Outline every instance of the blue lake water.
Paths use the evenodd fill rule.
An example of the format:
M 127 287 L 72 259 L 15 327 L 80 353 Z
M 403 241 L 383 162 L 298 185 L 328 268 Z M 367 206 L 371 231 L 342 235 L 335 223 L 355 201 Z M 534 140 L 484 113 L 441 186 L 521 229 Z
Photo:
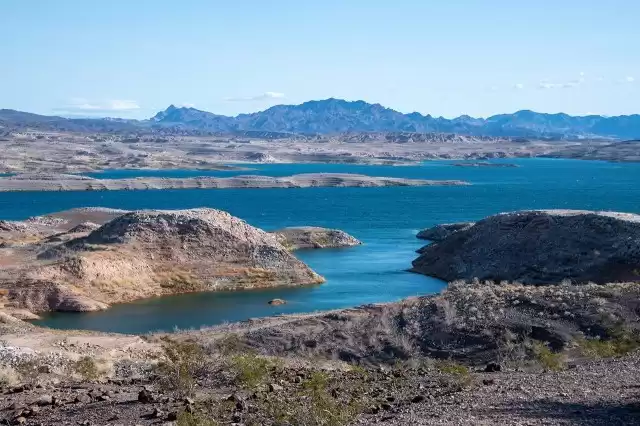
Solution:
M 367 303 L 391 301 L 410 296 L 438 292 L 445 284 L 435 279 L 405 272 L 422 243 L 414 237 L 419 229 L 439 223 L 475 220 L 497 212 L 538 208 L 559 208 L 626 211 L 640 213 L 640 164 L 550 159 L 495 160 L 517 164 L 518 168 L 467 168 L 450 166 L 452 162 L 437 161 L 415 166 L 385 166 L 309 164 L 250 165 L 252 172 L 211 172 L 225 174 L 262 174 L 276 176 L 316 172 L 358 173 L 377 176 L 435 179 L 460 179 L 470 181 L 472 186 L 450 187 L 340 188 L 116 191 L 96 192 L 40 192 L 0 194 L 0 219 L 18 219 L 82 206 L 101 206 L 127 209 L 212 207 L 226 210 L 256 226 L 269 230 L 287 226 L 310 225 L 343 229 L 362 240 L 366 245 L 354 248 L 333 250 L 300 251 L 295 254 L 327 279 L 327 284 L 311 287 L 225 293 L 192 294 L 153 299 L 115 306 L 104 312 L 81 314 L 54 314 L 44 318 L 41 324 L 59 328 L 79 328 L 132 333 L 195 327 L 282 313 L 305 312 L 355 306 Z M 139 176 L 149 171 L 106 171 L 100 176 L 113 178 Z M 202 176 L 203 171 L 154 171 L 155 176 Z M 287 305 L 272 308 L 266 302 L 274 297 L 289 300 Z

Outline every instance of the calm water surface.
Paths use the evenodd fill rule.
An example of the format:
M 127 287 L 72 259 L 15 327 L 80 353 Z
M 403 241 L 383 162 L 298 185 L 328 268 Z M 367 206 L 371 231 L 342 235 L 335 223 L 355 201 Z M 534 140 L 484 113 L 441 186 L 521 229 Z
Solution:
M 213 207 L 226 210 L 256 226 L 269 230 L 287 226 L 310 225 L 343 229 L 364 241 L 364 246 L 346 249 L 296 252 L 297 256 L 327 278 L 327 284 L 314 287 L 174 296 L 118 305 L 104 312 L 81 314 L 54 314 L 43 319 L 40 324 L 60 328 L 77 328 L 124 332 L 141 332 L 196 327 L 269 315 L 340 308 L 375 302 L 393 301 L 409 296 L 437 292 L 444 284 L 434 279 L 405 272 L 422 243 L 414 238 L 418 230 L 438 223 L 475 220 L 497 212 L 536 208 L 561 208 L 626 211 L 640 213 L 640 164 L 624 164 L 590 161 L 543 159 L 495 160 L 519 164 L 519 168 L 464 168 L 450 166 L 451 162 L 436 161 L 417 166 L 387 166 L 300 164 L 252 165 L 252 172 L 209 172 L 221 176 L 250 173 L 276 176 L 317 172 L 345 172 L 381 176 L 434 179 L 464 179 L 474 184 L 467 187 L 345 188 L 128 191 L 88 192 L 41 192 L 0 194 L 0 219 L 16 219 L 83 206 L 101 206 L 128 209 Z M 152 174 L 156 176 L 200 176 L 208 173 L 200 171 L 127 171 L 104 171 L 101 177 L 120 178 Z M 280 297 L 290 302 L 277 308 L 267 305 L 267 300 Z

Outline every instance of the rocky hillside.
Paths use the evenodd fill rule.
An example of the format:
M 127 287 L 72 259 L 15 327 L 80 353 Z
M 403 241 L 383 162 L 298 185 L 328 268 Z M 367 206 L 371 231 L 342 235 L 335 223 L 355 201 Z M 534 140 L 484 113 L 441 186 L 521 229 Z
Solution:
M 280 286 L 289 286 L 321 283 L 323 279 L 295 257 L 272 236 L 223 211 L 203 208 L 177 211 L 142 211 L 125 213 L 85 235 L 72 233 L 55 235 L 33 245 L 10 247 L 2 260 L 14 262 L 2 272 L 0 288 L 8 288 L 11 306 L 35 311 L 62 310 L 81 311 L 102 309 L 113 303 L 166 294 Z M 30 258 L 29 254 L 35 250 L 37 258 Z
M 468 228 L 453 233 L 442 241 L 427 246 L 420 250 L 421 255 L 413 263 L 412 271 L 450 281 L 458 279 L 504 280 L 517 281 L 527 284 L 550 284 L 568 280 L 580 283 L 589 282 L 601 283 L 640 280 L 640 216 L 626 213 L 554 210 L 541 211 L 526 211 L 501 214 L 489 217 Z
M 330 229 L 318 227 L 291 227 L 272 232 L 282 245 L 291 250 L 306 249 L 329 248 L 335 248 L 356 246 L 363 244 L 359 240 L 343 231 L 335 229 Z

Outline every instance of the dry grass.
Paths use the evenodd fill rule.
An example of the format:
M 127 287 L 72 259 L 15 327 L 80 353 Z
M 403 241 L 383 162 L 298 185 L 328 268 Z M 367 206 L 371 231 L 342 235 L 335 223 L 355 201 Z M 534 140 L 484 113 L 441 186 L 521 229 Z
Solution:
M 12 386 L 18 384 L 20 380 L 20 378 L 18 374 L 13 368 L 9 367 L 0 367 L 0 388 Z
M 173 340 L 168 337 L 163 337 L 161 344 L 164 356 L 161 362 L 159 362 L 156 368 L 156 373 L 160 383 L 165 388 L 174 390 L 185 395 L 194 395 L 197 376 L 203 373 L 207 364 L 208 359 L 203 348 L 193 341 L 181 341 Z
M 100 372 L 98 366 L 96 362 L 91 356 L 85 356 L 80 359 L 72 364 L 72 369 L 75 373 L 79 374 L 82 379 L 86 381 L 97 380 L 100 376 Z
M 212 419 L 200 414 L 189 413 L 185 411 L 179 414 L 176 422 L 177 426 L 218 426 L 219 423 Z

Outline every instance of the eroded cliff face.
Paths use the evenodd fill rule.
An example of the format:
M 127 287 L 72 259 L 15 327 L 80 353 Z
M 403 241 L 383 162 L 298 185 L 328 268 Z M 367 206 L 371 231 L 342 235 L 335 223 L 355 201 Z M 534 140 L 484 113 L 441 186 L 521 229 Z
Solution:
M 439 242 L 427 246 L 420 250 L 421 255 L 413 262 L 412 271 L 450 281 L 458 279 L 504 280 L 517 281 L 526 284 L 554 284 L 567 279 L 579 283 L 593 282 L 602 283 L 640 280 L 640 216 L 626 213 L 561 210 L 507 212 L 489 217 L 468 228 L 453 233 Z
M 104 309 L 111 303 L 176 293 L 316 284 L 323 282 L 323 278 L 297 259 L 271 235 L 223 211 L 203 208 L 188 210 L 166 211 L 141 211 L 125 213 L 88 233 L 69 232 L 47 237 L 33 244 L 29 250 L 16 249 L 14 262 L 3 272 L 1 287 L 8 289 L 9 305 L 37 312 L 54 310 L 85 311 Z

